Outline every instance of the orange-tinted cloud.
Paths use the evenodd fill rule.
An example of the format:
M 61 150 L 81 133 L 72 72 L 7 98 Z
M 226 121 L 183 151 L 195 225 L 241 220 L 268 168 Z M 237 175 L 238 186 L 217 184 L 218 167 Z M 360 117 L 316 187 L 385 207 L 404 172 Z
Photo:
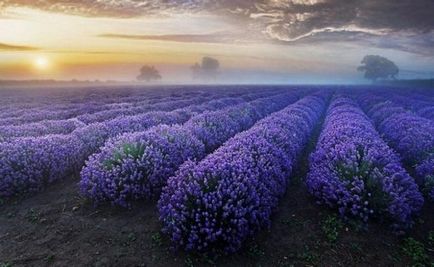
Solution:
M 109 38 L 129 39 L 136 40 L 145 40 L 177 42 L 196 43 L 229 43 L 235 41 L 235 36 L 230 34 L 218 33 L 213 34 L 181 34 L 159 35 L 139 35 L 117 34 L 102 34 L 98 37 Z
M 13 45 L 9 44 L 0 43 L 0 51 L 26 51 L 39 50 L 39 48 L 28 46 Z
M 289 43 L 303 39 L 311 39 L 320 33 L 322 41 L 329 34 L 336 42 L 336 32 L 342 32 L 345 37 L 354 35 L 365 34 L 366 38 L 404 33 L 426 34 L 434 30 L 434 17 L 432 12 L 434 5 L 433 0 L 397 0 L 363 0 L 284 0 L 280 1 L 272 0 L 215 0 L 211 1 L 195 0 L 151 0 L 147 1 L 131 0 L 113 0 L 107 1 L 91 0 L 4 0 L 0 3 L 0 11 L 9 7 L 25 7 L 53 12 L 92 17 L 107 17 L 126 18 L 139 17 L 147 15 L 164 16 L 171 14 L 204 12 L 219 15 L 222 20 L 229 18 L 243 30 L 251 27 L 258 36 L 264 35 L 271 39 Z M 191 39 L 197 42 L 214 42 L 213 36 L 153 36 L 117 36 L 124 38 L 154 40 L 171 40 L 183 42 L 187 42 Z

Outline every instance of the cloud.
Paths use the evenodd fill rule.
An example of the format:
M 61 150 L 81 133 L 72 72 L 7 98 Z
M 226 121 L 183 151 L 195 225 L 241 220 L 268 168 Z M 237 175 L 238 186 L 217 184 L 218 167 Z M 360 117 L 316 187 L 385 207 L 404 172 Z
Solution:
M 287 43 L 291 43 L 309 40 L 313 42 L 328 41 L 327 36 L 344 39 L 335 39 L 336 42 L 351 39 L 356 42 L 363 36 L 379 46 L 388 46 L 393 49 L 408 50 L 415 50 L 410 40 L 403 46 L 390 44 L 386 45 L 387 41 L 402 39 L 402 35 L 411 35 L 420 37 L 425 40 L 419 43 L 415 42 L 414 47 L 433 45 L 432 39 L 422 36 L 429 36 L 434 29 L 434 1 L 430 0 L 291 0 L 150 0 L 146 1 L 138 0 L 5 0 L 0 2 L 0 10 L 12 7 L 26 7 L 39 9 L 51 12 L 63 13 L 83 16 L 128 18 L 154 15 L 161 16 L 183 13 L 203 13 L 219 15 L 223 19 L 235 24 L 241 30 L 255 32 L 259 39 L 264 35 L 267 39 Z M 162 40 L 182 42 L 218 42 L 217 37 L 224 39 L 225 36 L 199 35 L 171 35 L 157 36 L 153 35 L 133 36 L 122 35 L 115 33 L 104 37 L 152 40 Z
M 26 51 L 39 50 L 39 48 L 27 46 L 23 46 L 15 45 L 0 43 L 0 52 L 3 51 Z
M 139 35 L 117 34 L 104 34 L 98 35 L 99 37 L 108 38 L 130 39 L 135 40 L 144 40 L 163 41 L 176 42 L 199 43 L 226 43 L 235 41 L 235 36 L 231 34 L 221 33 L 215 33 L 213 34 L 183 34 L 161 35 Z
M 342 31 L 358 33 L 363 32 L 369 33 L 375 35 L 402 31 L 427 32 L 434 29 L 434 16 L 432 16 L 432 10 L 434 10 L 434 2 L 430 0 L 420 0 L 416 1 L 406 0 L 384 0 L 380 1 L 370 0 L 359 1 L 355 0 L 319 0 L 315 1 L 287 0 L 277 1 L 270 0 L 258 5 L 255 11 L 249 13 L 249 17 L 264 25 L 264 31 L 270 38 L 285 41 L 295 41 L 301 38 L 308 38 L 320 32 L 331 32 Z
M 0 3 L 0 10 L 13 7 L 24 7 L 42 10 L 50 12 L 61 13 L 90 17 L 105 17 L 128 18 L 152 14 L 159 14 L 176 10 L 192 10 L 202 1 L 194 0 L 189 1 L 173 0 L 151 0 L 147 1 L 137 0 L 63 0 L 5 0 Z

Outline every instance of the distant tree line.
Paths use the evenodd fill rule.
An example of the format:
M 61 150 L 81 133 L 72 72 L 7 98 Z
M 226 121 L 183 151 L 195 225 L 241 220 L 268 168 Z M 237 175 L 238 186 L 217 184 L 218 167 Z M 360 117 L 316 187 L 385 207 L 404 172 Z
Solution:
M 193 80 L 198 80 L 205 81 L 216 80 L 219 74 L 220 63 L 217 59 L 210 57 L 203 57 L 201 63 L 196 63 L 191 67 L 192 75 Z M 154 66 L 146 65 L 140 69 L 140 73 L 137 77 L 137 81 L 144 81 L 149 82 L 163 79 L 160 73 Z
M 361 62 L 362 65 L 357 68 L 357 70 L 364 73 L 364 77 L 375 82 L 378 80 L 386 80 L 390 79 L 395 80 L 400 70 L 394 62 L 384 57 L 377 55 L 366 55 Z M 220 72 L 220 61 L 211 57 L 203 57 L 200 63 L 195 63 L 191 68 L 193 80 L 208 81 L 212 81 L 216 80 Z M 140 73 L 137 77 L 137 80 L 149 82 L 163 79 L 160 73 L 154 66 L 146 65 L 140 69 Z

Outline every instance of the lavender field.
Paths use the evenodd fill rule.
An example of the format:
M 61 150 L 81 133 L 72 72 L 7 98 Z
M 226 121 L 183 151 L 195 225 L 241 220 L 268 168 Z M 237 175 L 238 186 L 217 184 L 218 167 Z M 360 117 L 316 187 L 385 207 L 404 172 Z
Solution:
M 0 90 L 0 266 L 356 266 L 434 266 L 434 90 L 370 86 L 162 86 L 146 87 L 128 86 L 72 89 Z

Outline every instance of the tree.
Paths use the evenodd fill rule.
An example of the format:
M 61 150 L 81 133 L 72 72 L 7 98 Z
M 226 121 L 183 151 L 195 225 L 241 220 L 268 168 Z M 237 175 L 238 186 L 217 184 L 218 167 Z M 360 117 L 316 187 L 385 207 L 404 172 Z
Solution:
M 378 79 L 386 79 L 390 78 L 395 79 L 399 72 L 399 68 L 397 67 L 395 63 L 384 57 L 376 55 L 366 55 L 361 62 L 363 65 L 358 67 L 358 71 L 365 71 L 364 77 L 373 81 L 375 81 Z
M 160 80 L 162 77 L 157 69 L 153 66 L 149 66 L 145 65 L 140 69 L 140 73 L 138 77 L 137 75 L 137 80 L 142 81 L 150 82 L 152 80 Z
M 202 60 L 201 64 L 197 63 L 194 64 L 191 68 L 191 69 L 193 73 L 193 79 L 194 79 L 211 80 L 209 79 L 215 80 L 217 77 L 219 73 L 220 64 L 218 60 L 210 57 L 203 57 Z

